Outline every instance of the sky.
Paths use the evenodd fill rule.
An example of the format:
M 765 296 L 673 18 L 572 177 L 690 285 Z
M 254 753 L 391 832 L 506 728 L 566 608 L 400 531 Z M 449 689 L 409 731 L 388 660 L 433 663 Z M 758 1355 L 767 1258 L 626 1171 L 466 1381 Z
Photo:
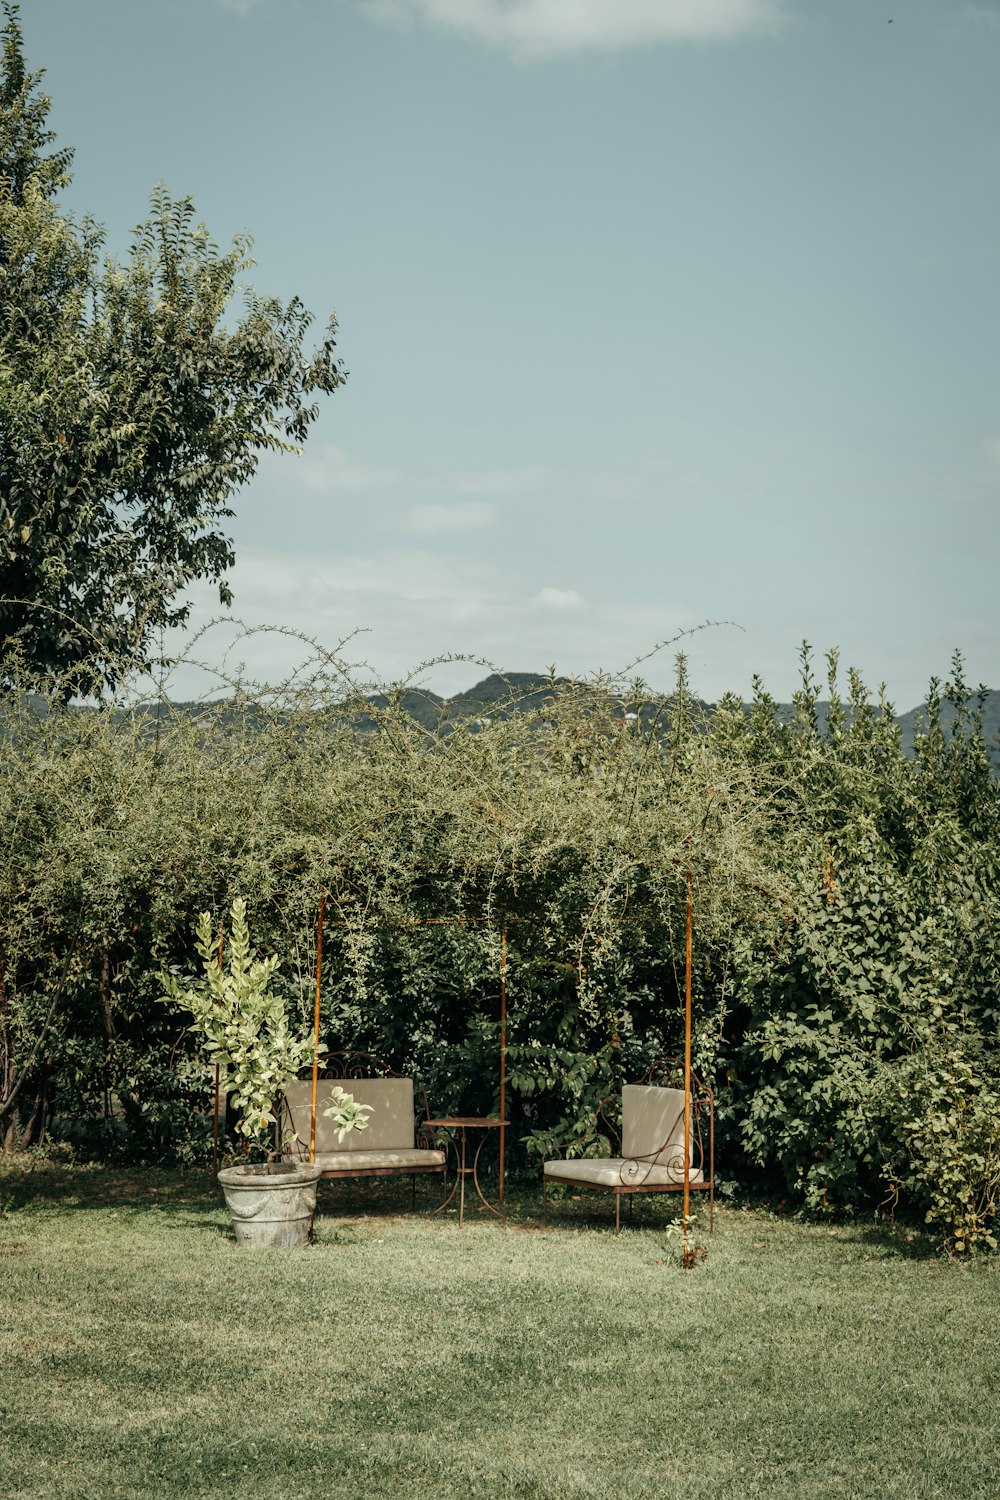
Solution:
M 191 196 L 216 242 L 252 232 L 259 292 L 302 299 L 321 323 L 335 309 L 348 383 L 325 402 L 301 456 L 269 457 L 233 503 L 235 617 L 299 632 L 343 652 L 387 682 L 445 654 L 475 657 L 427 668 L 416 679 L 447 695 L 472 685 L 486 670 L 620 673 L 663 641 L 694 631 L 635 668 L 656 688 L 669 687 L 680 646 L 701 696 L 750 695 L 754 673 L 781 700 L 797 686 L 799 643 L 834 649 L 905 711 L 962 650 L 970 680 L 1000 689 L 996 580 L 1000 517 L 1000 0 L 297 0 L 22 0 L 28 63 L 43 68 L 59 142 L 77 150 L 67 205 L 104 223 L 111 252 L 123 255 L 156 183 Z M 306 652 L 300 639 L 266 631 L 230 647 L 253 676 L 279 678 Z M 217 662 L 234 639 L 233 626 L 172 647 Z M 194 627 L 220 613 L 208 586 L 191 591 Z M 205 690 L 203 677 L 187 666 L 173 679 L 178 696 Z

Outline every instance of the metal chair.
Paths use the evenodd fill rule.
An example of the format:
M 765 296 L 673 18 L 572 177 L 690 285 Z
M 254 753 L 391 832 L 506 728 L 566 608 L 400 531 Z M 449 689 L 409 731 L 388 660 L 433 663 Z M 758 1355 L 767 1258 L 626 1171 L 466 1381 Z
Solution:
M 631 1201 L 636 1194 L 684 1192 L 684 1106 L 683 1069 L 679 1062 L 658 1062 L 636 1083 L 623 1086 L 620 1101 L 621 1133 L 607 1116 L 618 1096 L 609 1096 L 598 1108 L 594 1129 L 566 1148 L 567 1156 L 546 1161 L 543 1167 L 543 1220 L 548 1221 L 548 1188 L 553 1182 L 577 1189 L 615 1192 L 615 1233 L 620 1233 L 622 1195 Z M 709 1193 L 710 1230 L 714 1230 L 714 1101 L 711 1089 L 692 1073 L 688 1185 L 691 1190 Z M 590 1154 L 568 1155 L 585 1150 Z

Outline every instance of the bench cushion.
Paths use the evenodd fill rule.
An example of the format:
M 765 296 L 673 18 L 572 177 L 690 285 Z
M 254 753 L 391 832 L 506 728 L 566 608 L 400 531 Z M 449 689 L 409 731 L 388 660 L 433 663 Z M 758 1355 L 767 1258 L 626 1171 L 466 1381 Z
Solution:
M 319 1079 L 317 1093 L 316 1146 L 317 1160 L 321 1154 L 351 1155 L 376 1151 L 408 1151 L 415 1147 L 415 1125 L 412 1078 L 378 1078 L 348 1079 Z M 285 1124 L 298 1137 L 296 1152 L 303 1147 L 308 1155 L 310 1139 L 311 1079 L 293 1081 L 285 1088 Z M 322 1114 L 331 1102 L 332 1089 L 338 1084 L 358 1102 L 373 1107 L 366 1128 L 348 1132 L 340 1142 L 332 1120 Z
M 617 1189 L 660 1186 L 667 1187 L 683 1185 L 683 1155 L 675 1165 L 665 1166 L 628 1158 L 596 1158 L 572 1160 L 553 1160 L 545 1162 L 543 1172 L 546 1179 L 590 1186 Z M 703 1173 L 697 1169 L 691 1169 L 689 1180 L 692 1184 L 703 1181 Z
M 416 1168 L 435 1169 L 444 1165 L 445 1154 L 444 1150 L 415 1148 L 408 1150 L 341 1151 L 317 1152 L 314 1162 L 325 1172 L 331 1171 L 356 1172 L 362 1175 L 365 1171 L 394 1169 L 410 1171 Z

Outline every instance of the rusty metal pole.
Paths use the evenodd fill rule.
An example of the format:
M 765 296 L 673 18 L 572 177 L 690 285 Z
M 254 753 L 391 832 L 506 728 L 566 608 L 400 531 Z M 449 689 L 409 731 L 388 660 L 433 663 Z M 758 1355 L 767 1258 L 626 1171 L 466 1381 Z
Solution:
M 214 1114 L 213 1137 L 213 1172 L 212 1177 L 213 1185 L 217 1185 L 218 1180 L 219 1128 L 220 1098 L 220 1064 L 216 1062 L 214 1070 Z
M 692 958 L 693 934 L 692 869 L 689 861 L 687 876 L 686 907 L 685 1022 L 684 1081 L 684 1122 L 683 1255 L 682 1264 L 685 1269 L 690 1268 L 694 1262 L 690 1244 L 690 1156 L 691 1134 L 691 1062 L 692 1040 Z
M 506 1118 L 505 1099 L 506 1045 L 507 998 L 506 986 L 507 966 L 507 926 L 505 922 L 502 927 L 501 938 L 500 1026 L 500 1117 L 502 1122 Z M 503 1204 L 504 1198 L 505 1132 L 505 1125 L 501 1123 L 499 1130 L 499 1202 Z
M 315 1161 L 318 1076 L 318 1050 L 320 1038 L 320 1013 L 324 904 L 325 896 L 321 893 L 319 903 L 317 922 L 317 941 L 314 1022 L 314 1053 L 312 1065 L 310 1133 L 310 1164 Z
M 212 1182 L 215 1187 L 218 1183 L 219 1125 L 220 1095 L 221 1072 L 220 1064 L 216 1062 L 214 1072 L 214 1112 L 213 1135 L 213 1161 Z M 223 966 L 223 952 L 224 928 L 220 933 L 219 939 L 218 962 L 221 974 Z

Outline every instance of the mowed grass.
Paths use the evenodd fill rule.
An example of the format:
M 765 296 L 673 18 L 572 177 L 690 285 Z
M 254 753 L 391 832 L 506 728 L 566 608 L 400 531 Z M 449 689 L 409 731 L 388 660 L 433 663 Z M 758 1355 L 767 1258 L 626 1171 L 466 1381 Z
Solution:
M 511 1226 L 412 1215 L 408 1185 L 324 1185 L 316 1245 L 300 1251 L 250 1253 L 236 1249 L 221 1200 L 199 1175 L 4 1165 L 0 1169 L 0 1491 L 5 1500 L 197 1496 L 292 1500 L 339 1495 L 397 1500 L 598 1500 L 734 1497 L 998 1497 L 999 1264 L 951 1265 L 921 1241 L 860 1227 L 830 1229 L 723 1209 L 703 1265 L 686 1274 L 662 1226 L 676 1201 L 651 1200 L 615 1240 L 610 1197 L 558 1204 L 549 1231 L 539 1229 L 531 1196 L 516 1199 Z M 422 1183 L 417 1206 L 429 1206 L 433 1189 Z

